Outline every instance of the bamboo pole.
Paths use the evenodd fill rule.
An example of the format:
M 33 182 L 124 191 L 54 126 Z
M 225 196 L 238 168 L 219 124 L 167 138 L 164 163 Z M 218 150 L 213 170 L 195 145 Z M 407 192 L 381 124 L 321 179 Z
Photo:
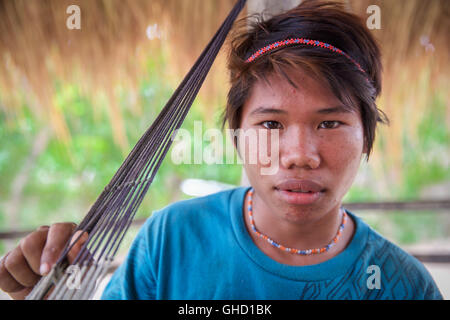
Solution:
M 247 9 L 249 14 L 260 13 L 271 15 L 275 15 L 281 13 L 290 9 L 300 4 L 302 0 L 247 0 Z

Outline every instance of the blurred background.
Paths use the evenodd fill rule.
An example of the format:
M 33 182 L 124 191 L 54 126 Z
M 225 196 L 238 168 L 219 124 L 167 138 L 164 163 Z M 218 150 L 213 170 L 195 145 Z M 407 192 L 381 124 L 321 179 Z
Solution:
M 63 221 L 80 222 L 139 138 L 150 125 L 234 4 L 234 0 L 136 0 L 125 2 L 118 0 L 32 0 L 0 0 L 0 256 L 13 248 L 24 234 L 38 226 Z M 384 67 L 383 92 L 377 104 L 390 118 L 391 126 L 379 127 L 371 161 L 362 164 L 356 181 L 344 200 L 348 207 L 384 236 L 421 259 L 432 274 L 445 297 L 450 299 L 450 216 L 449 125 L 450 121 L 449 60 L 450 2 L 445 0 L 349 0 L 344 2 L 349 10 L 367 19 L 369 5 L 380 7 L 381 28 L 371 30 L 381 45 Z M 167 156 L 137 214 L 137 222 L 127 235 L 118 259 L 125 253 L 141 221 L 156 210 L 176 201 L 239 185 L 243 179 L 241 165 L 177 165 Z M 228 84 L 225 49 L 221 51 L 182 128 L 192 131 L 194 121 L 202 121 L 203 129 L 220 128 L 220 117 L 225 107 Z M 66 23 L 71 14 L 65 11 L 75 3 L 81 10 L 80 29 L 69 29 Z M 260 10 L 253 0 L 248 10 Z M 203 147 L 208 148 L 208 141 L 203 141 Z

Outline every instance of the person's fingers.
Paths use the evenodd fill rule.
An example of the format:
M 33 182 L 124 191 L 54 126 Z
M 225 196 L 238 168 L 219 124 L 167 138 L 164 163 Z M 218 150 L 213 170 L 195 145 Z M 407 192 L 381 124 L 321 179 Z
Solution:
M 21 290 L 25 287 L 18 282 L 14 279 L 14 278 L 5 267 L 5 263 L 6 259 L 10 253 L 10 251 L 8 254 L 3 257 L 0 261 L 0 289 L 8 293 L 20 291 Z
M 21 290 L 16 292 L 12 292 L 8 293 L 11 297 L 12 299 L 17 300 L 24 300 L 28 294 L 32 291 L 33 288 L 25 288 Z
M 76 240 L 76 242 L 68 253 L 67 258 L 68 256 L 69 263 L 73 263 L 73 262 L 77 256 L 81 249 L 83 245 L 84 245 L 88 238 L 88 233 L 80 230 L 76 232 L 75 233 L 71 240 L 71 244 L 75 242 Z M 80 235 L 81 233 L 81 237 L 78 239 Z
M 25 287 L 31 287 L 35 285 L 41 277 L 39 275 L 35 274 L 28 264 L 24 256 L 20 246 L 18 246 L 12 250 L 6 258 L 4 265 L 7 270 L 12 277 L 20 284 Z
M 20 241 L 20 246 L 29 266 L 30 266 L 34 273 L 40 275 L 40 265 L 41 257 L 46 241 L 49 229 L 49 226 L 41 226 L 34 232 L 30 234 Z
M 42 253 L 40 265 L 40 275 L 47 275 L 51 268 L 56 262 L 63 250 L 72 233 L 77 226 L 73 223 L 58 223 L 50 226 L 47 237 L 47 240 Z

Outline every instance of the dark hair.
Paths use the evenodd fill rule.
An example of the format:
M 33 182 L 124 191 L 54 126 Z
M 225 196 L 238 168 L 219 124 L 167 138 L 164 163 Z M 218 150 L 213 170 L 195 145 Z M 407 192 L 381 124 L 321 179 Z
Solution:
M 381 91 L 381 76 L 382 70 L 380 50 L 375 40 L 359 17 L 345 10 L 343 4 L 328 1 L 306 0 L 295 8 L 264 21 L 260 15 L 255 21 L 249 17 L 239 22 L 232 35 L 228 64 L 231 81 L 231 87 L 228 94 L 227 105 L 222 118 L 222 129 L 228 120 L 230 129 L 237 129 L 240 125 L 242 108 L 250 93 L 251 88 L 257 80 L 264 79 L 269 75 L 274 73 L 284 77 L 295 87 L 287 75 L 287 70 L 302 70 L 315 77 L 328 86 L 339 100 L 350 109 L 359 109 L 364 127 L 364 137 L 367 150 L 367 161 L 372 150 L 377 122 L 389 124 L 387 116 L 377 107 L 375 102 Z M 344 56 L 323 48 L 304 45 L 288 46 L 263 55 L 249 64 L 244 61 L 256 51 L 274 42 L 291 38 L 302 38 L 322 41 L 342 50 L 359 63 L 366 73 L 361 72 L 356 65 Z

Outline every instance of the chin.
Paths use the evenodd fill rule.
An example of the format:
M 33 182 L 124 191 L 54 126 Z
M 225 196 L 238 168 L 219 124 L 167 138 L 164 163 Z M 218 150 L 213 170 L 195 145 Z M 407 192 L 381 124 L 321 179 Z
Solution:
M 283 214 L 285 219 L 292 222 L 299 222 L 314 221 L 322 218 L 334 208 L 325 204 L 330 204 L 330 201 L 326 199 L 324 195 L 322 200 L 307 204 L 292 204 L 288 202 L 278 200 L 273 202 L 275 208 L 279 209 Z

